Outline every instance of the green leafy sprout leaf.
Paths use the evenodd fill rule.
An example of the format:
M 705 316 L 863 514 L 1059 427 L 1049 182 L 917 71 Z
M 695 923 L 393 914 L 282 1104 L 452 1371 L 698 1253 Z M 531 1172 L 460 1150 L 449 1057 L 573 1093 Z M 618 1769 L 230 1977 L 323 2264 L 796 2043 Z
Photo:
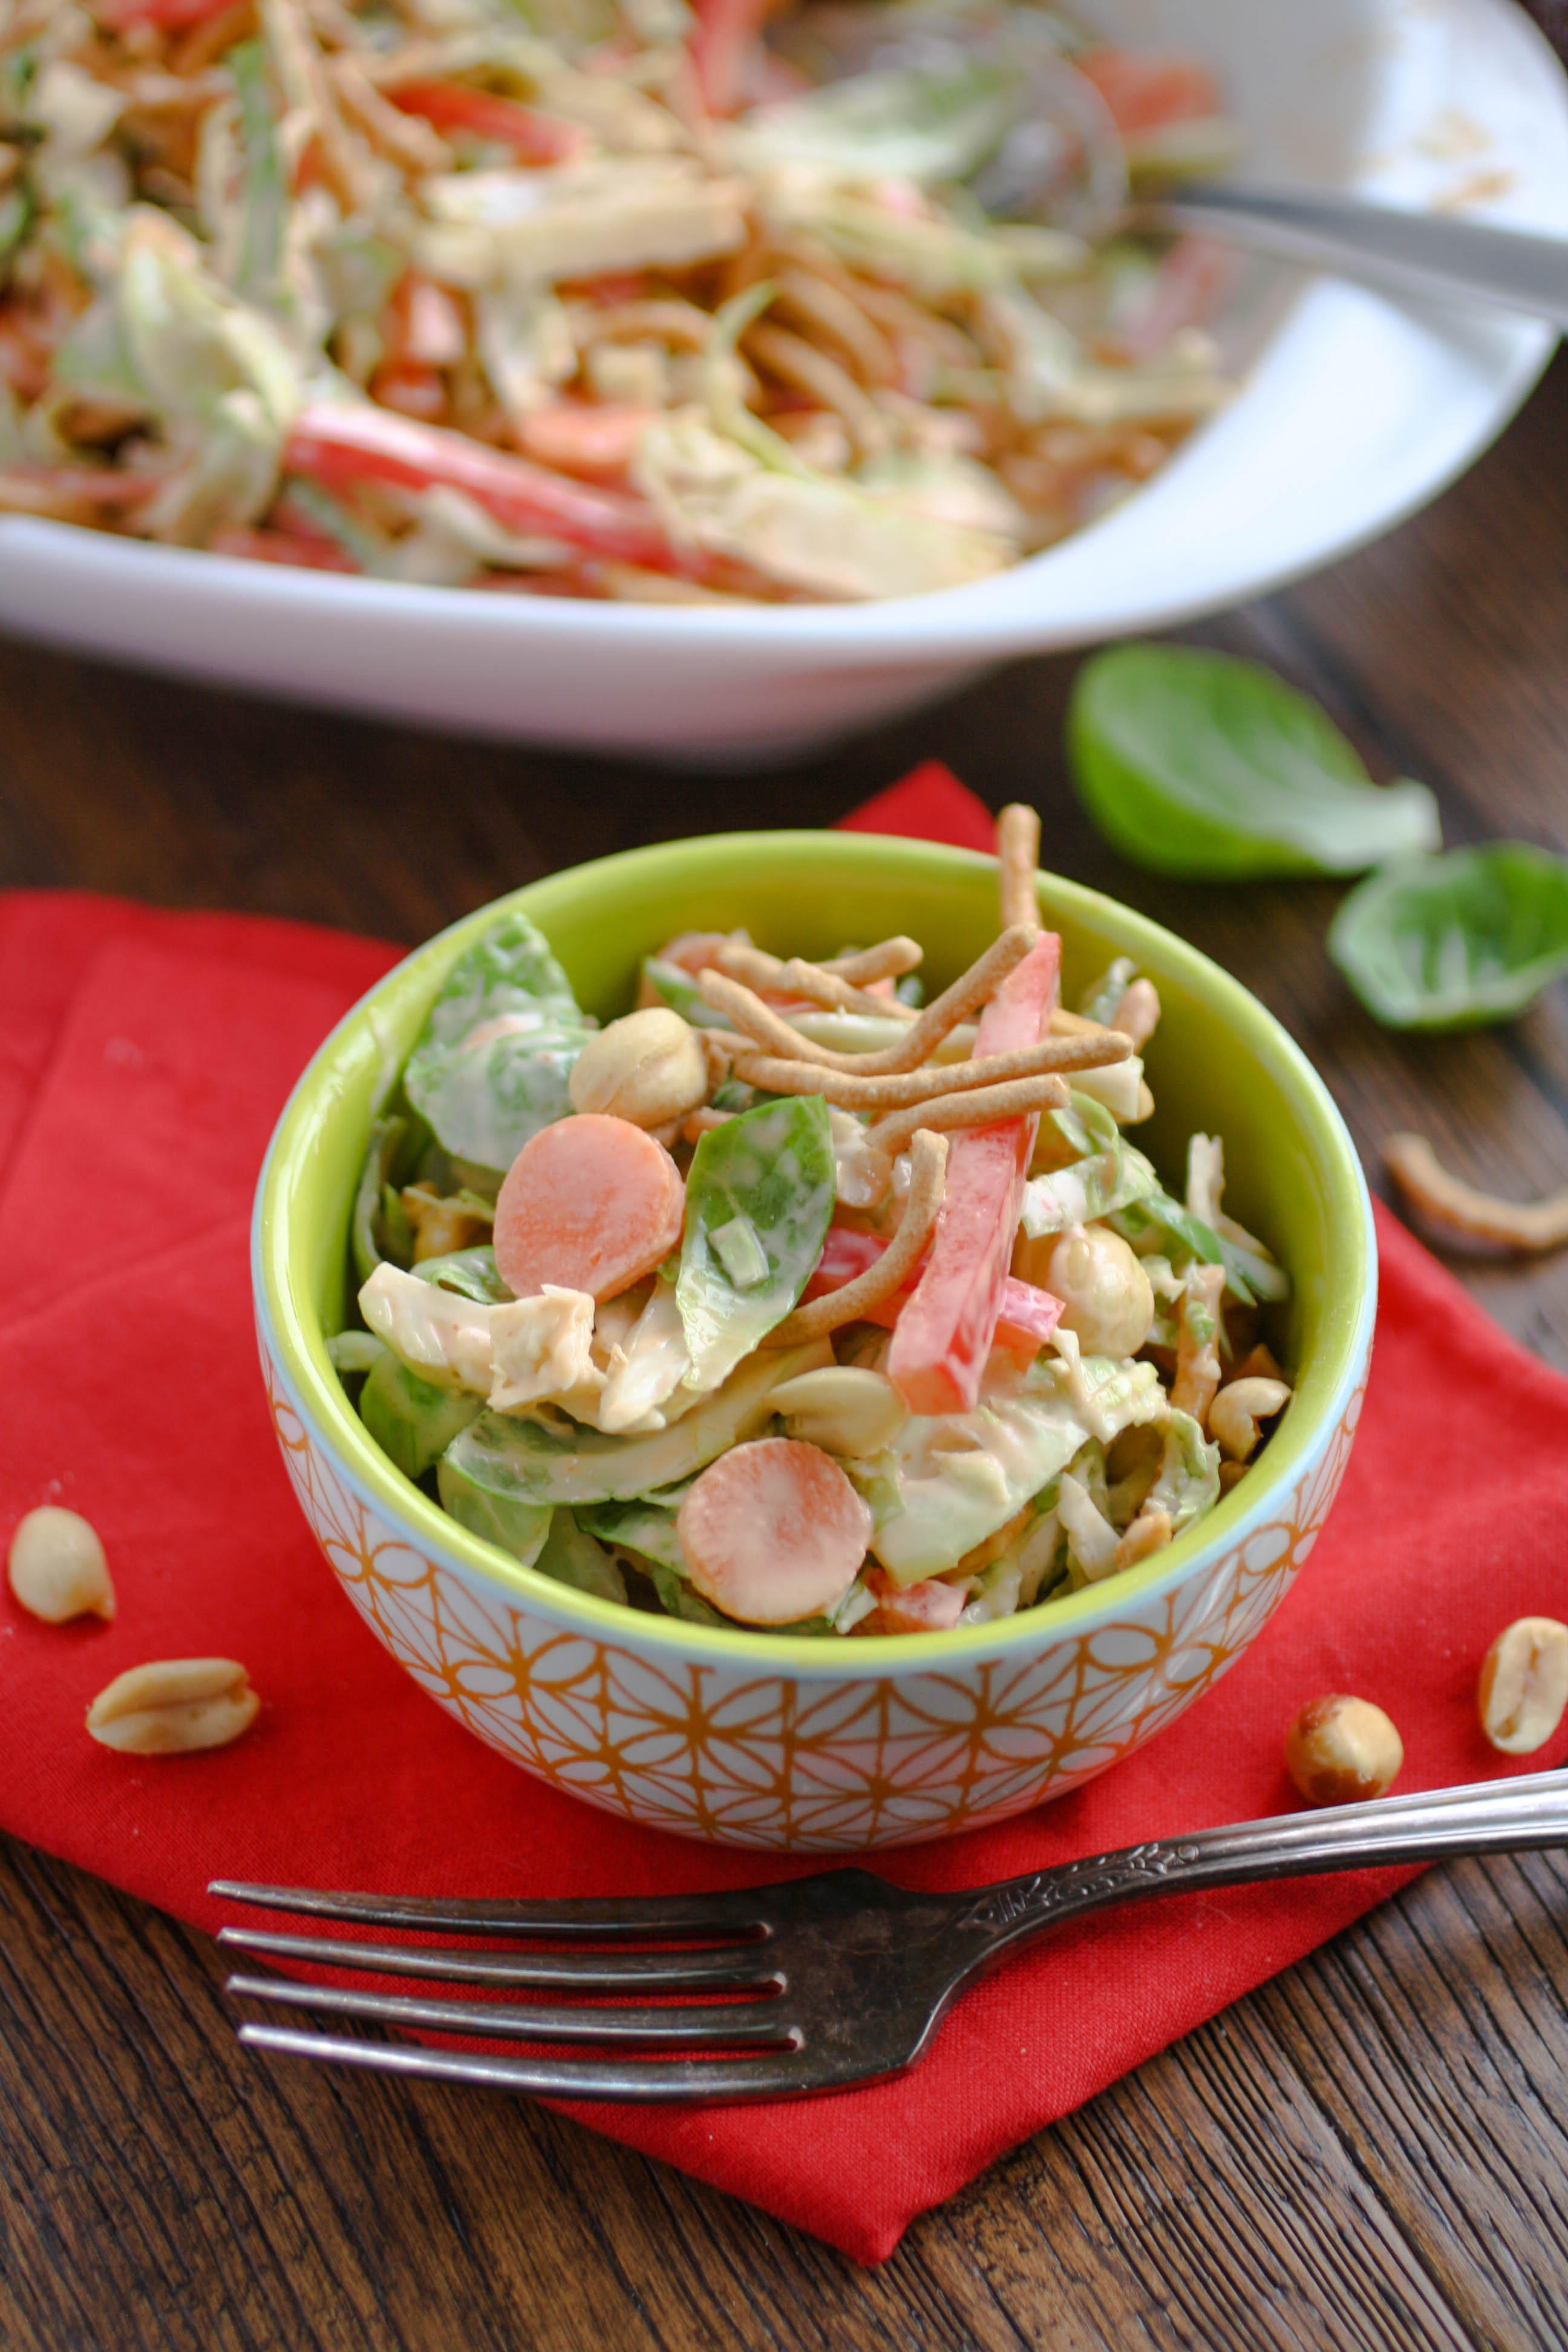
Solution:
M 1384 1025 L 1405 1029 L 1452 1030 L 1503 1022 L 1518 1016 L 1549 983 L 1568 969 L 1568 862 L 1526 844 L 1503 842 L 1399 862 L 1361 882 L 1343 900 L 1329 933 L 1327 950 L 1367 1010 Z
M 1131 643 L 1101 653 L 1085 665 L 1076 682 L 1068 717 L 1068 747 L 1078 790 L 1087 811 L 1115 848 L 1139 866 L 1187 878 L 1222 880 L 1320 873 L 1353 873 L 1441 846 L 1437 803 L 1425 786 L 1409 781 L 1376 787 L 1353 748 L 1316 705 L 1261 666 L 1199 648 Z

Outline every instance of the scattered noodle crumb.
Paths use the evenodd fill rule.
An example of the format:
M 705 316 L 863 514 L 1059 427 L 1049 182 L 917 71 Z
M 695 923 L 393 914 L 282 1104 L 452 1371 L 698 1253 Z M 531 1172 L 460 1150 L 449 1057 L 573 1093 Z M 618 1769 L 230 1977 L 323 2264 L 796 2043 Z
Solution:
M 1515 1202 L 1475 1190 L 1449 1173 L 1438 1161 L 1428 1141 L 1417 1135 L 1403 1131 L 1387 1137 L 1383 1147 L 1384 1161 L 1404 1196 L 1419 1215 L 1455 1242 L 1520 1253 L 1545 1252 L 1568 1243 L 1568 1188 L 1532 1202 Z

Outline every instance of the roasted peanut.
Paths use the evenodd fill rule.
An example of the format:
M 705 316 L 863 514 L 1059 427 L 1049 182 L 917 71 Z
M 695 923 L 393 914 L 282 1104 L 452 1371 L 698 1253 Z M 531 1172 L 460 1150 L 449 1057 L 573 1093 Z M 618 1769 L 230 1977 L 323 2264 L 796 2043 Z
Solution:
M 1286 1737 L 1285 1766 L 1299 1793 L 1312 1806 L 1329 1806 L 1380 1796 L 1393 1784 L 1405 1760 L 1402 1742 L 1392 1720 L 1376 1705 L 1352 1696 L 1333 1693 L 1313 1700 L 1301 1709 Z
M 622 1017 L 588 1040 L 574 1063 L 569 1080 L 569 1096 L 575 1111 L 616 1116 L 647 1130 L 691 1113 L 705 1100 L 709 1084 L 707 1059 L 699 1034 L 670 1008 L 654 1005 Z
M 150 1756 L 189 1752 L 227 1745 L 247 1730 L 254 1720 L 260 1704 L 242 1665 L 231 1660 L 203 1658 L 154 1662 L 126 1670 L 98 1695 L 87 1711 L 86 1727 L 95 1740 L 123 1752 Z
M 1568 1625 L 1544 1617 L 1525 1617 L 1512 1622 L 1495 1639 L 1483 1663 L 1478 1685 L 1477 1704 L 1481 1728 L 1492 1747 L 1506 1754 L 1531 1754 L 1543 1746 L 1556 1730 L 1568 1706 Z
M 1068 1231 L 1055 1243 L 1044 1277 L 1044 1287 L 1063 1302 L 1062 1326 L 1077 1335 L 1083 1353 L 1123 1357 L 1136 1354 L 1147 1339 L 1154 1313 L 1153 1291 L 1144 1268 L 1125 1240 L 1100 1226 Z
M 50 1623 L 60 1623 L 89 1612 L 111 1621 L 116 1614 L 116 1601 L 102 1543 L 91 1525 L 73 1510 L 46 1505 L 28 1512 L 16 1526 L 8 1551 L 8 1579 L 16 1601 L 32 1614 Z
M 1261 1378 L 1236 1380 L 1220 1389 L 1209 1409 L 1208 1428 L 1226 1458 L 1245 1464 L 1258 1444 L 1260 1422 L 1280 1412 L 1289 1401 L 1290 1391 L 1285 1382 Z
M 1141 1513 L 1128 1527 L 1117 1544 L 1115 1557 L 1116 1568 L 1122 1569 L 1137 1564 L 1170 1544 L 1173 1538 L 1174 1529 L 1171 1515 L 1163 1508 Z

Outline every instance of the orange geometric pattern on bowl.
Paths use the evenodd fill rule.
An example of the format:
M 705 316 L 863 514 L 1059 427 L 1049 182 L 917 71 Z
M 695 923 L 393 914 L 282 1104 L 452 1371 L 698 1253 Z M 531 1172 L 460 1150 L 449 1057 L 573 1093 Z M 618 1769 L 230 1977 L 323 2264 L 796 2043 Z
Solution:
M 712 1842 L 786 1851 L 848 1852 L 931 1839 L 1019 1812 L 1100 1774 L 1172 1721 L 1215 1683 L 1279 1607 L 1312 1548 L 1343 1475 L 1364 1392 L 1365 1376 L 1274 1517 L 1249 1528 L 1169 1589 L 1134 1596 L 1119 1618 L 1004 1657 L 949 1660 L 940 1670 L 815 1677 L 723 1662 L 660 1662 L 628 1646 L 561 1623 L 426 1553 L 346 1487 L 289 1398 L 264 1341 L 262 1354 L 273 1421 L 296 1495 L 330 1564 L 361 1614 L 415 1681 L 477 1736 L 522 1767 L 591 1803 L 656 1827 Z

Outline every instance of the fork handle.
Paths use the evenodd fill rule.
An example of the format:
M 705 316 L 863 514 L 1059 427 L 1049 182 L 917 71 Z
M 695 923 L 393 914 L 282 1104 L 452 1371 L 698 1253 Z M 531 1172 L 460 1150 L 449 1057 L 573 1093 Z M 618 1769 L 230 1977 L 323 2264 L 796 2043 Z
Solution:
M 1546 319 L 1568 328 L 1568 238 L 1327 194 L 1219 183 L 1185 185 L 1148 210 L 1163 226 L 1209 234 L 1297 261 L 1372 277 L 1416 294 L 1460 296 Z
M 1155 1841 L 1059 1865 L 957 1897 L 957 1927 L 979 1931 L 986 1940 L 974 1966 L 1083 1913 L 1154 1895 L 1320 1873 L 1431 1862 L 1448 1856 L 1529 1850 L 1568 1844 L 1568 1780 L 1555 1772 L 1261 1821 Z

